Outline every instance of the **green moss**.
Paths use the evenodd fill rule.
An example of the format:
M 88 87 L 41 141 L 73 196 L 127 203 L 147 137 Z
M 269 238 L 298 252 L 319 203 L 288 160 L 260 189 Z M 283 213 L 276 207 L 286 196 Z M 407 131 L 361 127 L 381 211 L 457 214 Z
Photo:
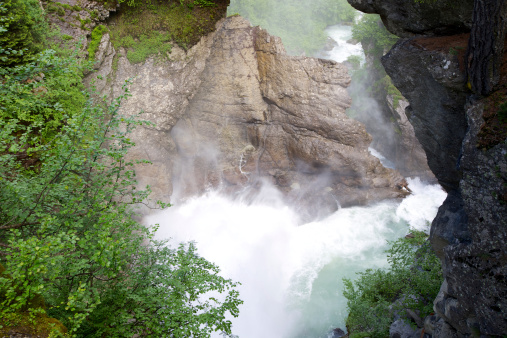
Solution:
M 71 9 L 74 11 L 80 11 L 83 9 L 79 6 L 77 5 L 73 5 Z
M 71 40 L 74 38 L 72 36 L 65 34 L 64 33 L 61 37 L 63 40 L 68 40 L 66 41 Z
M 43 297 L 37 294 L 24 306 L 16 312 L 1 312 L 2 320 L 0 323 L 0 337 L 9 336 L 9 331 L 35 335 L 42 335 L 46 336 L 52 333 L 59 335 L 64 335 L 67 331 L 66 327 L 61 322 L 56 319 L 48 317 L 45 313 L 46 307 Z M 0 262 L 0 275 L 4 278 L 11 279 L 10 274 L 4 274 L 5 268 Z M 0 302 L 5 299 L 4 295 L 0 292 Z
M 94 60 L 95 58 L 95 54 L 98 48 L 103 35 L 106 31 L 106 27 L 103 25 L 97 25 L 93 30 L 91 34 L 91 41 L 88 47 L 88 55 L 89 60 Z
M 46 11 L 50 13 L 55 13 L 60 16 L 64 16 L 65 14 L 65 10 L 61 7 L 54 3 L 51 3 L 47 6 Z
M 134 64 L 143 62 L 147 57 L 158 54 L 165 55 L 171 51 L 172 46 L 169 42 L 170 38 L 169 34 L 165 34 L 158 32 L 153 32 L 149 35 L 142 35 L 139 40 L 132 45 L 132 49 L 127 52 L 127 57 L 130 62 Z
M 111 40 L 115 48 L 123 47 L 129 49 L 129 59 L 139 62 L 148 56 L 168 51 L 170 47 L 167 42 L 170 40 L 186 49 L 198 42 L 202 36 L 215 29 L 216 22 L 226 14 L 226 3 L 222 3 L 212 7 L 188 6 L 195 2 L 188 0 L 183 1 L 177 0 L 161 1 L 155 0 L 148 3 L 143 3 L 134 8 L 122 3 L 118 15 L 113 18 L 110 27 Z
M 81 24 L 80 23 L 80 28 L 83 30 L 87 30 L 87 29 L 86 25 L 91 23 L 91 19 L 89 18 L 85 18 L 87 19 L 79 19 L 79 20 Z

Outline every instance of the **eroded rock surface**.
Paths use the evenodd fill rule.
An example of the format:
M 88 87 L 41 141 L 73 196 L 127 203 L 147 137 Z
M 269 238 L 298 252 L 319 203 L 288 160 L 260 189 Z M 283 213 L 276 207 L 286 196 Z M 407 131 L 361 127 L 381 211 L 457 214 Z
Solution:
M 150 184 L 157 198 L 167 199 L 170 195 L 184 197 L 203 192 L 208 186 L 234 192 L 266 180 L 276 185 L 291 199 L 305 205 L 318 205 L 329 212 L 335 210 L 338 205 L 357 205 L 388 198 L 404 197 L 404 178 L 396 171 L 384 168 L 378 159 L 370 155 L 367 148 L 371 141 L 362 124 L 347 117 L 344 110 L 351 104 L 346 89 L 350 82 L 346 67 L 331 61 L 286 55 L 281 40 L 258 28 L 252 28 L 248 22 L 240 17 L 231 17 L 219 23 L 216 32 L 206 37 L 187 53 L 174 49 L 169 61 L 150 59 L 142 65 L 131 65 L 125 57 L 125 51 L 120 50 L 117 72 L 113 71 L 106 57 L 114 55 L 104 37 L 104 58 L 98 71 L 103 77 L 96 85 L 104 90 L 113 89 L 113 94 L 117 95 L 126 78 L 135 77 L 131 86 L 132 97 L 122 106 L 125 112 L 134 114 L 144 110 L 143 118 L 153 122 L 155 126 L 139 128 L 134 137 L 137 144 L 131 156 L 138 158 L 146 158 L 154 162 L 153 166 L 139 168 L 138 173 L 142 184 Z

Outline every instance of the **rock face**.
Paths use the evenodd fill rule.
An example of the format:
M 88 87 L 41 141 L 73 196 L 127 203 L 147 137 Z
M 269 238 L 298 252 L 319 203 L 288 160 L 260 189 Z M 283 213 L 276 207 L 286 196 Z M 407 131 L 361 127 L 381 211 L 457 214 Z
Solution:
M 434 303 L 435 315 L 425 319 L 425 332 L 435 337 L 500 336 L 507 332 L 507 215 L 507 146 L 505 137 L 494 144 L 479 147 L 481 134 L 488 123 L 482 118 L 485 110 L 498 109 L 493 100 L 474 97 L 465 87 L 463 74 L 464 68 L 463 58 L 469 36 L 461 35 L 401 39 L 381 61 L 397 87 L 410 103 L 406 110 L 416 134 L 427 154 L 430 167 L 439 181 L 449 193 L 432 224 L 430 241 L 442 261 L 445 280 Z M 463 18 L 461 13 L 469 11 L 471 1 L 455 2 L 456 10 L 440 25 L 434 26 L 435 17 L 420 11 L 415 11 L 405 19 L 401 19 L 400 13 L 415 4 L 410 0 L 401 4 L 398 0 L 378 1 L 348 0 L 360 9 L 379 12 L 392 32 L 405 36 L 413 33 L 438 35 L 459 31 L 470 26 L 471 15 Z M 449 1 L 438 1 L 430 5 L 436 10 Z M 412 28 L 414 24 L 421 25 L 416 29 Z
M 360 82 L 353 83 L 349 89 L 352 96 L 357 95 L 351 107 L 355 114 L 354 118 L 363 123 L 373 139 L 371 147 L 378 151 L 394 164 L 397 170 L 405 177 L 418 177 L 429 182 L 435 182 L 436 179 L 428 166 L 426 154 L 416 136 L 413 128 L 406 114 L 406 108 L 409 104 L 407 100 L 397 93 L 390 93 L 380 85 L 374 85 L 384 83 L 387 78 L 385 71 L 376 66 L 379 56 L 372 43 L 363 42 L 362 46 L 366 56 L 365 65 L 368 76 Z
M 142 65 L 131 65 L 125 57 L 125 50 L 114 51 L 104 36 L 98 55 L 103 55 L 98 72 L 104 78 L 96 83 L 97 88 L 118 95 L 125 78 L 136 76 L 130 88 L 132 96 L 122 107 L 127 114 L 134 114 L 144 110 L 142 118 L 154 122 L 154 126 L 139 128 L 133 136 L 137 144 L 132 154 L 133 158 L 147 158 L 155 163 L 151 166 L 141 167 L 137 169 L 142 184 L 151 184 L 156 198 L 167 199 L 170 195 L 184 197 L 203 192 L 208 187 L 221 188 L 232 193 L 266 180 L 276 185 L 292 200 L 305 205 L 318 205 L 327 211 L 336 210 L 338 202 L 341 206 L 362 204 L 383 199 L 404 197 L 404 179 L 397 171 L 384 168 L 376 158 L 370 155 L 367 148 L 371 141 L 362 124 L 347 117 L 344 112 L 351 102 L 346 90 L 350 82 L 346 67 L 331 61 L 302 57 L 287 56 L 279 38 L 273 37 L 258 28 L 252 28 L 248 22 L 240 17 L 231 17 L 219 23 L 216 32 L 206 37 L 187 53 L 174 48 L 169 61 L 148 60 Z M 114 72 L 110 61 L 115 53 L 119 53 L 118 69 Z
M 411 104 L 405 109 L 415 130 L 416 135 L 423 147 L 428 157 L 428 164 L 440 183 L 447 191 L 457 188 L 461 174 L 456 165 L 461 152 L 461 144 L 467 128 L 464 106 L 467 98 L 466 88 L 464 88 L 462 73 L 459 68 L 458 57 L 446 51 L 428 49 L 422 46 L 426 38 L 400 40 L 382 59 L 382 63 L 396 86 L 408 100 Z
M 469 32 L 472 25 L 472 17 L 474 0 L 462 0 L 458 1 L 454 0 L 423 1 L 391 0 L 387 1 L 383 0 L 347 0 L 351 5 L 362 12 L 380 14 L 386 28 L 392 33 L 400 37 L 410 37 L 416 35 L 426 35 L 430 36 L 441 35 L 450 35 Z

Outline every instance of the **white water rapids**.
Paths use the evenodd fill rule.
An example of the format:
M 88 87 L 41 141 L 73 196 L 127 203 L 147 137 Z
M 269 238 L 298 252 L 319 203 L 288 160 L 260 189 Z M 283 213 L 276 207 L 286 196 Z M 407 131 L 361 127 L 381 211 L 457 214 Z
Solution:
M 160 223 L 158 238 L 172 238 L 174 243 L 185 241 L 195 241 L 200 255 L 221 266 L 223 276 L 243 283 L 239 288 L 241 297 L 245 302 L 240 308 L 240 316 L 233 320 L 233 333 L 242 338 L 325 337 L 330 330 L 337 327 L 345 328 L 346 300 L 342 295 L 343 288 L 342 277 L 354 278 L 356 272 L 363 271 L 367 268 L 385 266 L 386 240 L 393 240 L 408 233 L 409 226 L 425 231 L 446 196 L 440 187 L 426 185 L 417 180 L 409 180 L 413 194 L 401 202 L 389 201 L 366 207 L 343 208 L 322 220 L 300 225 L 296 212 L 284 204 L 274 188 L 265 186 L 252 203 L 227 198 L 214 192 L 192 199 L 181 205 L 172 207 L 147 219 L 150 224 Z
M 244 301 L 238 318 L 232 318 L 234 334 L 242 338 L 324 338 L 333 329 L 339 327 L 345 330 L 346 300 L 343 296 L 343 278 L 355 278 L 355 273 L 370 268 L 384 267 L 387 263 L 384 251 L 387 247 L 386 240 L 394 240 L 409 233 L 409 227 L 427 231 L 430 223 L 446 195 L 439 186 L 425 184 L 415 179 L 408 182 L 413 194 L 402 201 L 387 201 L 366 207 L 356 207 L 341 209 L 321 220 L 303 224 L 294 210 L 283 202 L 280 194 L 275 188 L 265 185 L 253 201 L 228 198 L 213 191 L 170 208 L 146 219 L 147 224 L 160 224 L 158 239 L 172 238 L 173 247 L 179 242 L 196 241 L 199 254 L 220 267 L 222 276 L 241 282 L 240 297 Z M 334 26 L 327 30 L 329 35 L 337 41 L 338 46 L 329 53 L 329 57 L 341 62 L 353 54 L 361 54 L 360 46 L 347 44 L 345 40 L 350 39 L 350 27 Z M 374 156 L 381 157 L 374 149 L 369 149 Z

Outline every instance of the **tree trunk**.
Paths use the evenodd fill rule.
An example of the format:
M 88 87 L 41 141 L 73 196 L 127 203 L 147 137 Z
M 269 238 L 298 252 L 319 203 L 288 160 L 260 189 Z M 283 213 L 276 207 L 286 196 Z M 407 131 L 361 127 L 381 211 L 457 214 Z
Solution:
M 507 0 L 475 0 L 474 6 L 473 23 L 466 56 L 467 64 L 466 72 L 468 84 L 475 93 L 483 95 L 488 95 L 499 81 L 500 77 L 500 69 L 503 56 L 504 42 L 507 29 Z

